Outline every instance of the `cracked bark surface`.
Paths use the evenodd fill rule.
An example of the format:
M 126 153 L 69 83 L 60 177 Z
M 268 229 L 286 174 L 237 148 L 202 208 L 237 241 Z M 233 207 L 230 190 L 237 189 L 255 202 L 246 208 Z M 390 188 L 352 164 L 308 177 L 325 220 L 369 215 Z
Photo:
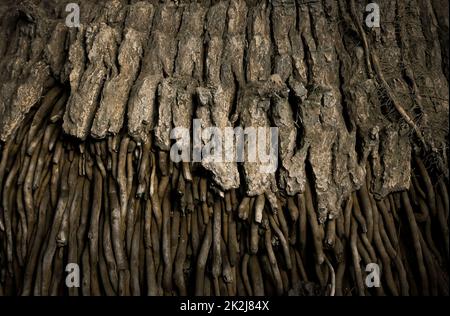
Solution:
M 340 295 L 389 294 L 448 294 L 448 181 L 448 3 L 442 0 L 380 1 L 381 27 L 370 29 L 364 25 L 366 2 L 357 0 L 189 1 L 80 1 L 80 28 L 69 28 L 64 24 L 66 1 L 43 0 L 6 1 L 0 5 L 0 134 L 2 158 L 0 164 L 0 294 L 166 295 L 175 294 L 331 294 L 329 278 L 336 273 L 335 293 Z M 263 161 L 172 163 L 169 158 L 172 128 L 183 127 L 192 131 L 192 121 L 201 118 L 203 127 L 279 127 L 278 167 L 276 172 L 262 173 Z M 59 267 L 67 263 L 64 254 L 68 252 L 90 278 L 79 291 L 63 289 Z M 382 289 L 372 290 L 358 286 L 361 270 L 370 261 L 383 265 Z M 400 224 L 409 228 L 399 233 Z M 39 275 L 48 267 L 49 275 Z M 414 244 L 407 243 L 413 233 Z

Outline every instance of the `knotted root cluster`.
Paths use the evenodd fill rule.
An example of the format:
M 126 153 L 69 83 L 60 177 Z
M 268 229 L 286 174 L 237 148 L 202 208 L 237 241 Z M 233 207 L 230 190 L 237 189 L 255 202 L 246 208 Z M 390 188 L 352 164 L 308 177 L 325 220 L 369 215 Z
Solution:
M 280 191 L 253 196 L 246 195 L 244 189 L 221 190 L 201 167 L 191 163 L 172 163 L 167 152 L 158 149 L 149 141 L 139 144 L 124 133 L 101 140 L 89 139 L 80 141 L 63 134 L 61 124 L 68 93 L 57 85 L 47 92 L 38 108 L 31 111 L 1 151 L 0 174 L 1 201 L 0 222 L 0 295 L 322 295 L 448 295 L 449 234 L 448 229 L 449 204 L 447 179 L 430 174 L 419 156 L 412 156 L 411 188 L 379 198 L 371 193 L 371 166 L 367 165 L 365 183 L 338 207 L 338 215 L 322 223 L 319 219 L 313 175 L 308 174 L 304 192 L 292 196 Z M 80 288 L 66 286 L 66 266 L 70 263 L 79 264 L 81 280 Z M 378 264 L 380 281 L 377 287 L 373 270 L 365 268 L 372 263 Z

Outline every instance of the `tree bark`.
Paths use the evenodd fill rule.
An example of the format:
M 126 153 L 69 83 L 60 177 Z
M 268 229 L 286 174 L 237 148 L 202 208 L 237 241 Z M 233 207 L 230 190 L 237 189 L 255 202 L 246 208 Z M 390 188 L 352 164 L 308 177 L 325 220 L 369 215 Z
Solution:
M 379 1 L 380 27 L 371 28 L 366 25 L 366 1 L 351 0 L 193 1 L 79 1 L 80 27 L 66 25 L 66 1 L 7 1 L 0 5 L 0 141 L 0 295 L 190 295 L 199 294 L 226 295 L 448 295 L 448 114 L 448 2 L 443 0 Z M 201 127 L 278 128 L 277 170 L 264 173 L 265 161 L 193 161 L 176 163 L 171 159 L 172 129 L 178 127 L 194 130 L 193 119 L 201 119 Z M 68 288 L 65 282 L 65 266 L 71 262 L 80 265 L 82 288 Z M 366 266 L 372 262 L 380 265 L 381 288 L 366 286 Z M 211 139 L 200 139 L 198 146 L 206 146 Z

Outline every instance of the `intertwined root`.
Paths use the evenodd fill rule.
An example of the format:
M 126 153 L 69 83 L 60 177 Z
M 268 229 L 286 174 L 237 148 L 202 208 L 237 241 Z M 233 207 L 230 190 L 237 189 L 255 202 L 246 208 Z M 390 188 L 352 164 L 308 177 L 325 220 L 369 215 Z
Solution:
M 48 92 L 38 110 L 30 114 L 11 139 L 4 144 L 0 166 L 1 209 L 0 218 L 0 294 L 9 295 L 313 295 L 448 295 L 448 223 L 449 205 L 447 180 L 430 175 L 421 158 L 414 156 L 410 189 L 377 200 L 370 191 L 371 169 L 367 168 L 367 183 L 351 195 L 340 208 L 338 217 L 319 223 L 314 178 L 308 177 L 304 193 L 286 197 L 282 191 L 268 195 L 246 196 L 243 188 L 221 192 L 204 172 L 194 164 L 169 162 L 168 153 L 157 150 L 150 142 L 139 145 L 123 133 L 103 140 L 76 141 L 61 134 L 61 104 L 68 98 L 62 89 L 55 87 Z M 81 288 L 67 288 L 65 266 L 70 263 L 77 263 L 81 270 Z M 372 263 L 379 264 L 381 287 L 368 287 L 366 267 Z

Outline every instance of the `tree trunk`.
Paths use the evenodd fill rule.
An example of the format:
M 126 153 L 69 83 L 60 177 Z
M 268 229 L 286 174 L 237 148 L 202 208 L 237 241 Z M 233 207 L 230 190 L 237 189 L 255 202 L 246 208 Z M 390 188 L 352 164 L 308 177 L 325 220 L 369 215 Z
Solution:
M 352 0 L 192 1 L 78 1 L 80 23 L 65 18 L 78 12 L 65 6 L 72 1 L 30 0 L 0 4 L 0 141 L 0 295 L 448 295 L 449 232 L 448 165 L 448 0 L 379 0 L 380 27 L 370 27 L 365 21 L 375 13 L 366 12 L 367 1 Z M 239 126 L 247 132 L 275 126 L 278 135 L 268 144 L 257 143 L 258 150 L 276 149 L 274 169 L 259 154 L 255 162 L 250 159 L 251 139 L 247 136 L 243 161 L 225 160 L 196 159 L 195 153 L 213 142 L 203 134 L 196 144 L 196 118 L 201 128 L 216 127 L 222 132 Z M 174 128 L 190 131 L 187 159 L 176 162 Z M 235 153 L 227 142 L 221 150 L 215 146 L 212 154 Z M 72 273 L 73 267 L 80 268 L 80 285 Z

